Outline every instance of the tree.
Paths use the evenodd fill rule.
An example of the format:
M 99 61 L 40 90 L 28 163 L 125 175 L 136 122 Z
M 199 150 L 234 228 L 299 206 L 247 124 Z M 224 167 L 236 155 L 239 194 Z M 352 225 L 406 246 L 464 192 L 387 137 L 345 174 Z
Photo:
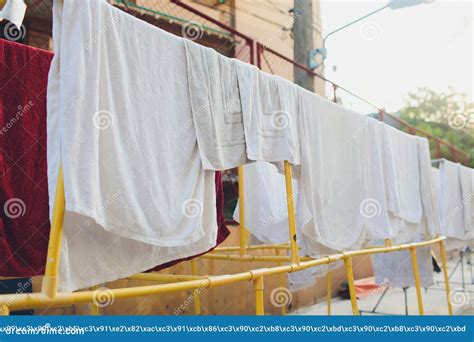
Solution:
M 438 93 L 431 89 L 425 87 L 409 93 L 406 99 L 406 103 L 400 111 L 400 117 L 415 127 L 422 129 L 456 146 L 470 155 L 470 167 L 474 167 L 474 102 L 467 101 L 467 96 L 450 88 L 447 92 Z M 442 149 L 442 156 L 447 159 L 454 160 L 449 150 Z

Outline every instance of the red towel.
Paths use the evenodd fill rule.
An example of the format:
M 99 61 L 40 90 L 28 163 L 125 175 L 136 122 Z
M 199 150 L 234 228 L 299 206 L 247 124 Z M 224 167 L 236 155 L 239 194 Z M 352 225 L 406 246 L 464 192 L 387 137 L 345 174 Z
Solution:
M 49 66 L 53 55 L 49 52 L 0 39 L 0 212 L 1 216 L 0 227 L 0 276 L 30 276 L 44 273 L 44 269 L 50 228 L 49 217 L 46 152 L 46 95 Z
M 46 150 L 46 100 L 48 72 L 53 53 L 0 39 L 0 211 L 1 215 L 0 228 L 0 276 L 30 276 L 44 274 L 44 270 L 50 229 L 48 198 Z M 222 181 L 220 172 L 216 172 L 216 182 L 218 233 L 217 245 L 223 242 L 230 233 L 225 224 L 223 210 L 224 203 Z M 183 260 L 178 260 L 157 266 L 156 270 L 171 266 Z

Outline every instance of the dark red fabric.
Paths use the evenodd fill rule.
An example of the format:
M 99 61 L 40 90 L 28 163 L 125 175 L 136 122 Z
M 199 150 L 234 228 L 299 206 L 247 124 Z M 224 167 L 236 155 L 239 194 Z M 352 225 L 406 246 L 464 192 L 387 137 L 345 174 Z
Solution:
M 16 276 L 20 277 L 44 274 L 50 225 L 49 218 L 46 151 L 46 100 L 48 72 L 53 55 L 49 52 L 0 39 L 0 215 L 0 276 Z M 218 233 L 217 245 L 223 242 L 230 233 L 225 224 L 224 215 L 224 198 L 221 173 L 216 171 L 216 185 Z M 158 266 L 154 270 L 162 269 L 192 258 L 181 259 Z M 9 211 L 3 208 L 9 204 Z
M 0 39 L 0 216 L 0 276 L 29 276 L 43 274 L 50 229 L 49 216 L 46 153 L 46 95 L 49 66 L 53 55 L 49 52 Z

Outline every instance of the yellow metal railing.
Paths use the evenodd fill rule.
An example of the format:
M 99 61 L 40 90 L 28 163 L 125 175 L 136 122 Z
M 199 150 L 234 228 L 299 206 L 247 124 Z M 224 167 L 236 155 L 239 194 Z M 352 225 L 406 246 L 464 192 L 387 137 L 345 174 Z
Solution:
M 13 310 L 35 309 L 70 306 L 77 303 L 92 303 L 91 314 L 99 315 L 99 308 L 93 300 L 103 295 L 112 296 L 117 299 L 145 296 L 180 291 L 193 291 L 194 296 L 195 314 L 199 315 L 201 311 L 199 294 L 201 289 L 227 285 L 245 281 L 254 281 L 256 315 L 264 315 L 264 277 L 289 273 L 316 266 L 329 264 L 339 261 L 344 261 L 348 283 L 353 314 L 359 315 L 354 284 L 352 257 L 405 250 L 409 250 L 411 254 L 420 315 L 424 314 L 418 265 L 416 257 L 416 248 L 439 243 L 446 288 L 446 294 L 449 314 L 452 315 L 452 308 L 444 245 L 445 237 L 440 236 L 427 241 L 397 245 L 394 245 L 387 239 L 384 246 L 371 246 L 364 249 L 334 254 L 315 259 L 299 256 L 296 232 L 296 225 L 292 184 L 291 165 L 285 161 L 285 177 L 287 197 L 290 245 L 282 244 L 246 247 L 244 182 L 243 167 L 239 168 L 240 216 L 240 244 L 236 247 L 222 247 L 217 249 L 216 253 L 208 253 L 200 258 L 231 260 L 242 262 L 251 262 L 258 261 L 279 263 L 276 267 L 261 268 L 234 274 L 216 276 L 210 275 L 198 275 L 196 259 L 191 261 L 191 275 L 180 275 L 149 273 L 142 273 L 127 277 L 129 279 L 160 282 L 160 284 L 122 288 L 106 289 L 106 294 L 100 287 L 86 291 L 67 293 L 57 292 L 59 257 L 65 207 L 65 198 L 62 168 L 59 169 L 48 251 L 46 269 L 41 293 L 10 294 L 0 295 L 0 315 L 7 315 Z M 276 255 L 262 256 L 247 255 L 247 250 L 267 249 L 274 248 Z M 327 287 L 328 315 L 331 315 L 331 273 L 327 273 Z M 281 249 L 290 251 L 290 256 L 277 255 Z M 234 252 L 239 254 L 222 254 L 219 252 Z M 287 313 L 285 308 L 282 313 Z

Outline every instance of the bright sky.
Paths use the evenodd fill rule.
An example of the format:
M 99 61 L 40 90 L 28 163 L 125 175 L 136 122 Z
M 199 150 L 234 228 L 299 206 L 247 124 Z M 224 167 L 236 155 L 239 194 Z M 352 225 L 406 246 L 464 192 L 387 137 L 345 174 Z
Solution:
M 331 67 L 326 67 L 326 76 L 381 107 L 385 107 L 389 112 L 398 110 L 403 103 L 404 95 L 420 86 L 426 86 L 439 91 L 445 91 L 450 86 L 467 94 L 472 102 L 474 95 L 473 81 L 474 77 L 473 63 L 474 57 L 473 25 L 474 19 L 473 1 L 438 0 L 431 4 L 425 4 L 396 10 L 386 9 L 328 38 L 326 46 L 328 50 L 327 66 L 337 65 L 337 72 L 333 71 Z M 331 0 L 321 0 L 322 26 L 325 34 L 386 4 L 379 1 L 362 2 L 354 0 L 337 1 Z M 340 92 L 345 105 L 357 110 L 366 112 L 374 110 L 355 99 Z

